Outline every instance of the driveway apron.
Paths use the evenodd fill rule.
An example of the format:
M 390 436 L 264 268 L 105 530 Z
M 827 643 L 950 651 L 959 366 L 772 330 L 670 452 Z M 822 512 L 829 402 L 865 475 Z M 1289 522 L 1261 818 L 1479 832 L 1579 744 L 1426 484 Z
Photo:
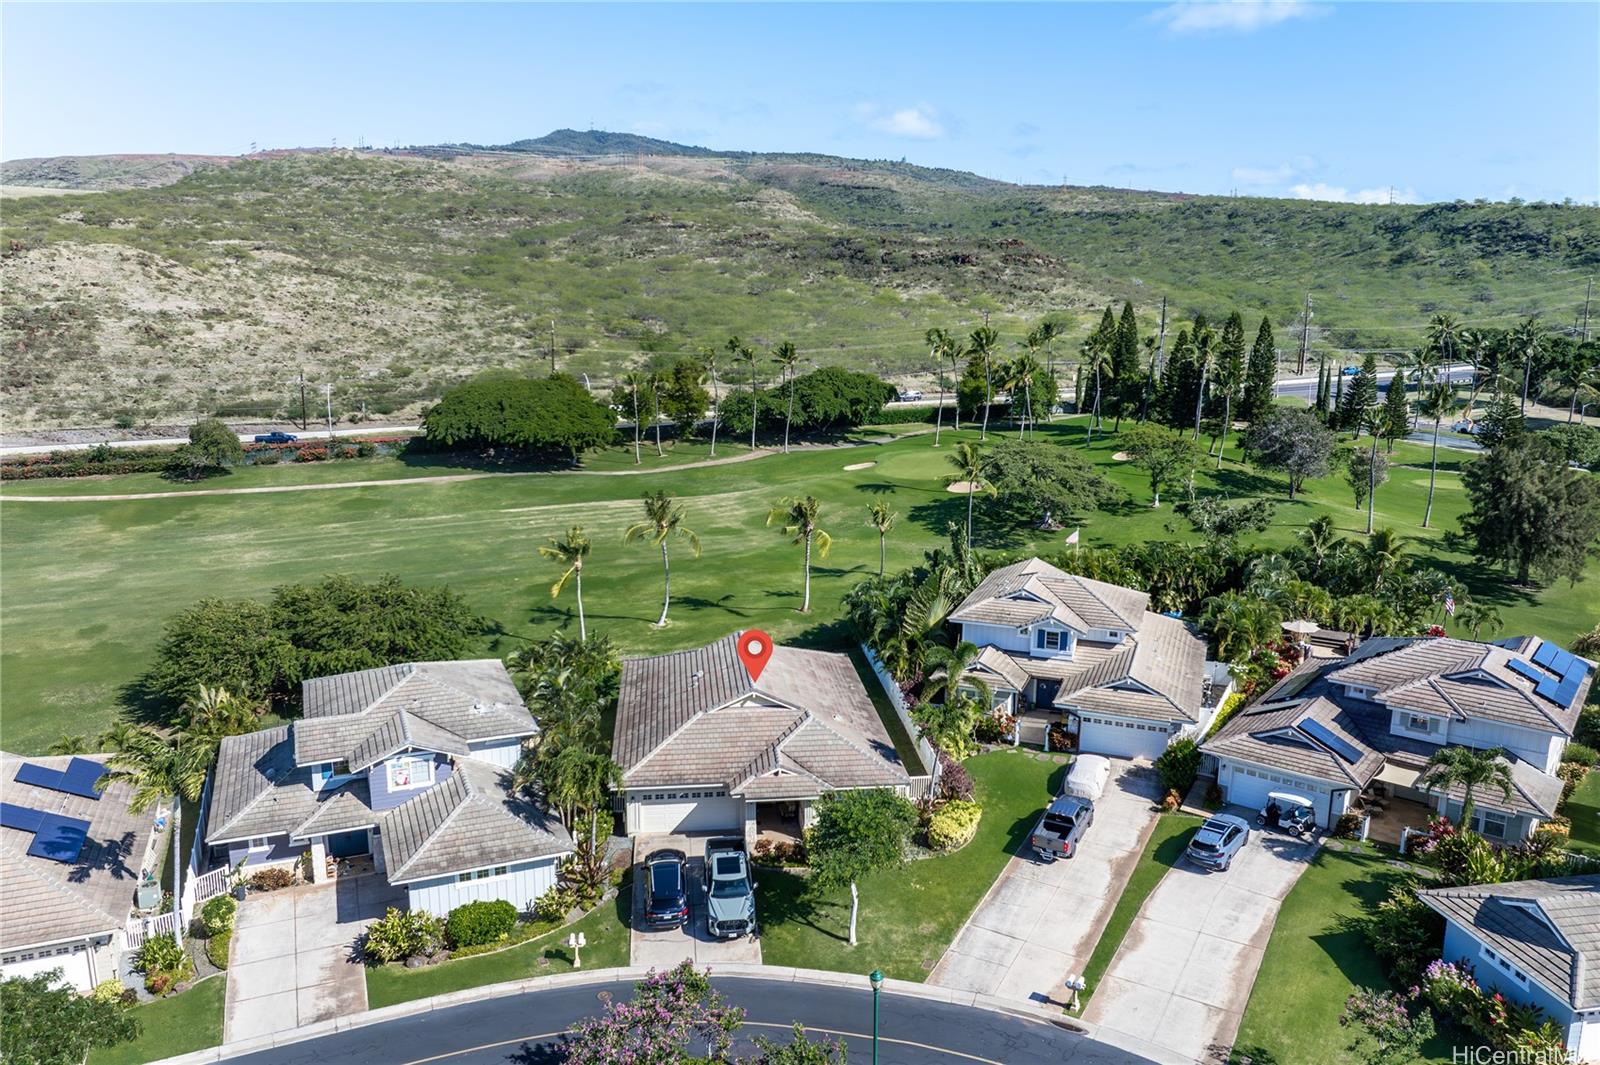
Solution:
M 1063 981 L 1085 965 L 1155 823 L 1159 781 L 1149 765 L 1114 758 L 1112 775 L 1095 809 L 1095 819 L 1074 857 L 1046 864 L 1029 851 L 1014 856 L 930 975 L 929 982 L 943 987 L 1025 1001 L 1065 1000 Z
M 630 940 L 630 964 L 667 970 L 687 959 L 702 967 L 719 963 L 741 963 L 760 964 L 762 959 L 759 935 L 728 939 L 713 937 L 707 930 L 707 902 L 704 883 L 705 870 L 704 857 L 706 841 L 720 834 L 706 835 L 643 835 L 635 838 L 632 913 Z M 690 913 L 684 925 L 678 928 L 651 929 L 644 926 L 643 917 L 648 891 L 648 873 L 644 861 L 660 848 L 684 851 Z M 762 872 L 759 867 L 751 866 L 751 874 L 758 883 Z M 757 912 L 758 934 L 761 915 Z

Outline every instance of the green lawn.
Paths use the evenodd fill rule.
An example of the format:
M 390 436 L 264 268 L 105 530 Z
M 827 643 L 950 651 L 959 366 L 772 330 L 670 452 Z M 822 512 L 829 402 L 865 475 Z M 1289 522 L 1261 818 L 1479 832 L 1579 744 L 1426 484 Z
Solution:
M 369 1009 L 473 987 L 570 971 L 573 966 L 572 950 L 565 945 L 566 937 L 574 931 L 584 933 L 588 945 L 581 951 L 584 968 L 593 969 L 624 966 L 629 962 L 630 936 L 627 920 L 631 896 L 631 881 L 624 879 L 616 899 L 601 906 L 572 925 L 559 927 L 537 938 L 507 950 L 449 961 L 413 971 L 394 965 L 366 969 Z
M 1600 855 L 1600 772 L 1590 772 L 1570 798 L 1564 812 L 1572 821 L 1570 843 L 1573 848 Z
M 1347 997 L 1356 988 L 1390 989 L 1381 965 L 1359 932 L 1344 925 L 1344 921 L 1379 903 L 1405 874 L 1374 848 L 1346 843 L 1344 850 L 1322 848 L 1286 898 L 1279 913 L 1236 1039 L 1233 1060 L 1248 1056 L 1254 1065 L 1300 1065 L 1309 1061 L 1325 1065 L 1358 1065 L 1347 1049 L 1348 1037 L 1337 1021 Z M 1448 1039 L 1441 1035 L 1428 1046 L 1425 1061 L 1450 1062 Z
M 1080 994 L 1080 1001 L 1085 1007 L 1145 900 L 1169 870 L 1178 864 L 1193 833 L 1204 822 L 1201 818 L 1184 814 L 1168 814 L 1160 817 L 1109 918 L 1082 974 L 1087 982 L 1087 990 Z
M 849 890 L 833 892 L 820 899 L 808 898 L 802 876 L 765 868 L 758 873 L 758 909 L 762 926 L 762 951 L 765 964 L 864 973 L 879 969 L 892 978 L 924 981 L 1013 853 L 1021 846 L 1058 784 L 1066 759 L 1020 751 L 997 751 L 974 757 L 966 763 L 985 809 L 976 837 L 968 846 L 953 854 L 914 862 L 903 868 L 868 877 L 859 884 L 858 946 L 848 946 Z
M 499 627 L 480 649 L 501 655 L 558 626 L 576 627 L 571 593 L 553 604 L 547 593 L 555 568 L 534 555 L 534 547 L 575 521 L 585 525 L 596 546 L 584 579 L 591 626 L 612 636 L 628 653 L 655 653 L 708 642 L 738 627 L 761 626 L 781 640 L 836 647 L 848 639 L 837 604 L 849 586 L 877 569 L 877 537 L 865 523 L 867 504 L 886 499 L 901 515 L 887 545 L 891 570 L 918 561 L 964 513 L 963 499 L 943 487 L 952 442 L 978 435 L 968 428 L 936 450 L 926 434 L 860 448 L 810 450 L 710 468 L 668 469 L 645 476 L 530 476 L 291 493 L 93 502 L 0 502 L 0 705 L 5 706 L 7 750 L 36 753 L 64 733 L 93 733 L 109 722 L 127 685 L 149 665 L 164 617 L 203 596 L 265 596 L 275 584 L 340 572 L 364 578 L 391 571 L 412 582 L 449 584 Z M 1515 590 L 1441 536 L 1455 527 L 1465 504 L 1457 475 L 1441 470 L 1433 531 L 1419 529 L 1428 471 L 1406 468 L 1378 492 L 1378 520 L 1413 538 L 1412 550 L 1430 558 L 1500 608 L 1509 632 L 1536 631 L 1564 641 L 1600 621 L 1600 599 L 1563 585 L 1532 594 Z M 1081 516 L 1085 544 L 1099 545 L 1193 536 L 1168 505 L 1151 511 L 1142 474 L 1112 457 L 1119 448 L 1110 434 L 1096 439 L 1087 456 L 1132 493 L 1131 505 Z M 674 544 L 672 624 L 655 630 L 661 584 L 659 555 L 647 545 L 622 546 L 621 532 L 637 518 L 639 494 L 657 486 L 680 496 L 705 548 L 702 559 Z M 800 552 L 764 519 L 778 497 L 801 492 L 816 494 L 835 547 L 814 566 L 813 612 L 799 615 Z M 1282 506 L 1264 542 L 1282 544 L 1318 513 L 1331 513 L 1346 534 L 1359 535 L 1365 522 L 1344 482 L 1329 478 Z M 398 460 L 240 470 L 224 480 L 233 483 L 325 483 L 329 477 L 368 477 L 386 464 L 396 477 L 415 472 Z M 1283 497 L 1283 483 L 1240 466 L 1231 441 L 1224 468 L 1200 473 L 1199 489 Z M 1040 533 L 992 518 L 980 526 L 981 547 L 1021 552 L 1040 544 Z M 152 486 L 134 476 L 50 485 L 61 492 L 141 490 Z M 1039 433 L 1081 447 L 1083 418 L 1041 425 Z M 631 455 L 614 451 L 591 460 L 591 465 L 631 468 Z M 1401 446 L 1396 456 L 1425 462 L 1426 448 Z M 704 445 L 686 442 L 673 455 L 696 456 Z M 6 491 L 41 490 L 36 481 Z
M 200 982 L 186 992 L 135 1007 L 134 1012 L 141 1025 L 141 1035 L 133 1041 L 110 1048 L 93 1050 L 88 1056 L 87 1065 L 135 1065 L 217 1046 L 222 1042 L 223 1010 L 226 977 L 219 975 Z

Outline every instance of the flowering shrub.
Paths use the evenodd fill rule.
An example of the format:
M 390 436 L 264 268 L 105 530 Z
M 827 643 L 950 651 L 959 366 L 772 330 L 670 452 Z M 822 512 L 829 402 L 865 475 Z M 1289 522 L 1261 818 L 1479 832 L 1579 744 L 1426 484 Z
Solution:
M 1428 626 L 1423 635 L 1428 637 L 1439 638 L 1445 637 L 1447 633 L 1444 627 L 1438 624 L 1434 624 Z
M 579 1021 L 566 1048 L 566 1065 L 614 1065 L 625 1062 L 652 1065 L 684 1061 L 691 1041 L 699 1044 L 700 1060 L 713 1063 L 727 1062 L 733 1034 L 743 1022 L 744 1010 L 729 1005 L 711 988 L 709 979 L 687 960 L 666 973 L 653 972 L 636 985 L 632 1001 L 608 1001 L 604 1015 Z
M 992 713 L 980 717 L 973 728 L 973 736 L 979 743 L 994 744 L 1008 740 L 1016 726 L 1016 717 L 999 709 Z
M 957 850 L 971 841 L 976 834 L 983 808 L 978 802 L 955 800 L 950 800 L 941 804 L 932 814 L 929 820 L 926 834 L 929 847 L 934 850 L 944 852 Z
M 306 463 L 310 462 L 327 461 L 330 456 L 328 449 L 324 447 L 303 447 L 296 454 L 296 461 Z
M 1339 1019 L 1341 1027 L 1356 1028 L 1356 1033 L 1350 1047 L 1367 1061 L 1409 1061 L 1414 1059 L 1424 1043 L 1434 1035 L 1435 1027 L 1432 1015 L 1425 1007 L 1413 1013 L 1406 1007 L 1404 998 L 1394 993 L 1362 989 L 1349 996 Z
M 1055 722 L 1048 727 L 1048 742 L 1050 750 L 1063 752 L 1075 750 L 1076 746 L 1076 738 L 1068 729 L 1065 723 Z
M 1559 1029 L 1537 1008 L 1509 1001 L 1500 992 L 1488 992 L 1477 983 L 1469 962 L 1449 963 L 1440 959 L 1430 964 L 1424 974 L 1419 993 L 1437 1009 L 1494 1048 L 1504 1050 L 1563 1050 Z

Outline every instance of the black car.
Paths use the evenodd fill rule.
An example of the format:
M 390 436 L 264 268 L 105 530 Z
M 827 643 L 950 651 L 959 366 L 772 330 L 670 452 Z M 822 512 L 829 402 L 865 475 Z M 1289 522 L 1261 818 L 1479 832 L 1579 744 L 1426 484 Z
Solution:
M 294 442 L 298 439 L 296 435 L 280 431 L 275 431 L 263 434 L 259 434 L 254 437 L 254 443 L 278 444 Z
M 644 915 L 645 925 L 652 927 L 680 927 L 686 922 L 688 915 L 687 880 L 685 870 L 686 856 L 681 850 L 664 849 L 651 853 L 646 863 L 646 886 L 647 896 Z

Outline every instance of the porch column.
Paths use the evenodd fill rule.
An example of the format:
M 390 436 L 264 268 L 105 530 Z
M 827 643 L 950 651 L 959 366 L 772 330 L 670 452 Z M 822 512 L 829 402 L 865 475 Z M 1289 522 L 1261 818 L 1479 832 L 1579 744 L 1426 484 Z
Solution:
M 746 801 L 744 805 L 743 833 L 745 842 L 747 848 L 753 848 L 758 838 L 758 803 Z
M 321 883 L 327 881 L 326 866 L 326 837 L 314 837 L 310 845 L 311 883 Z

